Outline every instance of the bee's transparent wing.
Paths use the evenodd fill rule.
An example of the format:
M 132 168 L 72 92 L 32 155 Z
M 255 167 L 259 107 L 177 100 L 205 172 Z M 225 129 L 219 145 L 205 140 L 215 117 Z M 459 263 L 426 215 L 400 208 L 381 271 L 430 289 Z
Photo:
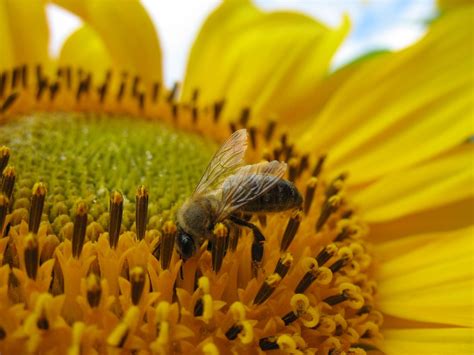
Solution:
M 235 173 L 239 167 L 241 167 L 243 163 L 243 159 L 247 148 L 247 133 L 246 129 L 240 129 L 233 133 L 224 143 L 214 155 L 206 169 L 193 194 L 203 194 L 207 192 L 209 193 L 219 188 L 219 187 L 227 177 Z
M 222 191 L 221 204 L 218 213 L 218 220 L 222 220 L 239 208 L 263 194 L 272 188 L 284 175 L 287 167 L 286 163 L 274 160 L 270 162 L 264 162 L 256 164 L 244 166 L 238 169 L 236 173 L 225 180 L 222 186 Z

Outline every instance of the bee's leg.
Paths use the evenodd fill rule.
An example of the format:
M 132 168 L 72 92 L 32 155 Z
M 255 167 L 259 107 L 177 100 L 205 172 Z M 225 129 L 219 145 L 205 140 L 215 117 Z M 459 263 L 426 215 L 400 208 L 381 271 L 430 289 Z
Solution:
M 228 218 L 236 224 L 246 227 L 252 230 L 254 236 L 254 240 L 252 244 L 252 270 L 255 277 L 259 268 L 261 268 L 261 262 L 263 258 L 264 250 L 264 246 L 265 238 L 259 228 L 253 224 L 249 222 L 239 218 L 233 215 Z

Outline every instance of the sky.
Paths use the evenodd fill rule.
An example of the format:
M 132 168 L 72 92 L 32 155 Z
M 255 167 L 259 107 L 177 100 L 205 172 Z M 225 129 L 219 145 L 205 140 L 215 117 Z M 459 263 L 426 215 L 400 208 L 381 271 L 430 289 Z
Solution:
M 384 49 L 399 49 L 405 47 L 422 36 L 425 31 L 425 25 L 436 13 L 434 1 L 430 0 L 253 0 L 260 7 L 268 11 L 280 9 L 299 11 L 305 13 L 330 26 L 336 27 L 341 21 L 343 14 L 348 14 L 351 20 L 352 28 L 348 37 L 342 45 L 333 60 L 332 67 L 334 69 L 371 50 Z M 181 81 L 184 75 L 188 53 L 201 25 L 212 10 L 219 4 L 220 0 L 142 0 L 154 23 L 160 38 L 163 53 L 165 82 L 170 85 L 177 81 Z M 81 25 L 80 19 L 54 5 L 48 5 L 47 13 L 51 28 L 51 41 L 50 50 L 54 56 L 59 52 L 64 40 Z

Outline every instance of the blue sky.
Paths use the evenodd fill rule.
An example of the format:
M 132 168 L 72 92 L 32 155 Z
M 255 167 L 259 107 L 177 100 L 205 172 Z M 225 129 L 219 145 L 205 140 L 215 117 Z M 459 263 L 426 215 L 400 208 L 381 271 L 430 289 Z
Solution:
M 352 29 L 350 34 L 335 56 L 333 63 L 334 69 L 368 51 L 376 49 L 397 49 L 405 47 L 422 36 L 425 31 L 425 24 L 436 12 L 434 1 L 428 0 L 253 0 L 261 7 L 267 10 L 284 9 L 290 9 L 303 12 L 331 26 L 338 26 L 344 13 L 348 14 L 352 23 Z M 181 80 L 185 69 L 187 54 L 200 26 L 208 14 L 220 2 L 216 0 L 175 0 L 171 1 L 157 0 L 142 0 L 154 22 L 160 37 L 164 58 L 164 64 L 165 79 L 168 84 Z M 79 26 L 81 22 L 78 18 L 65 12 L 53 5 L 49 5 L 47 12 L 50 20 L 52 31 L 51 53 L 58 53 L 65 38 Z

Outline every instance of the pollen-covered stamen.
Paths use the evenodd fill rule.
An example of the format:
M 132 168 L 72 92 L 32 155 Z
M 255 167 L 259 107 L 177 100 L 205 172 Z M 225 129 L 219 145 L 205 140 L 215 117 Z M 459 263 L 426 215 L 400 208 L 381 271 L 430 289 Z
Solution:
M 170 305 L 167 301 L 162 301 L 157 305 L 155 313 L 156 313 L 156 321 L 157 337 L 150 345 L 151 350 L 158 349 L 164 349 L 161 347 L 169 345 L 170 331 L 170 325 L 168 321 L 169 314 L 170 310 Z
M 339 193 L 341 190 L 347 177 L 347 173 L 342 173 L 333 180 L 327 188 L 325 194 L 327 198 L 329 198 Z
M 110 334 L 107 339 L 107 344 L 119 348 L 123 348 L 127 340 L 128 336 L 132 330 L 136 325 L 138 323 L 140 312 L 139 308 L 137 306 L 133 306 L 129 308 L 121 322 L 116 326 Z
M 212 249 L 211 253 L 212 255 L 212 265 L 213 269 L 216 273 L 220 270 L 226 251 L 226 242 L 228 239 L 229 231 L 227 227 L 222 223 L 217 223 L 214 228 L 213 232 Z
M 254 335 L 253 328 L 249 321 L 246 320 L 245 309 L 244 305 L 240 302 L 234 302 L 230 307 L 230 312 L 234 319 L 235 323 L 226 331 L 225 336 L 230 340 L 234 340 L 238 337 L 243 344 L 250 344 L 253 340 Z
M 335 273 L 348 264 L 353 258 L 353 254 L 352 250 L 348 247 L 342 247 L 342 248 L 338 250 L 337 254 L 339 258 L 339 259 L 329 266 L 329 269 L 333 272 L 331 273 Z
M 322 285 L 326 285 L 330 283 L 332 279 L 332 273 L 330 269 L 323 266 L 319 266 L 315 258 L 307 257 L 302 260 L 301 263 L 303 265 L 304 269 L 308 270 L 303 276 L 298 284 L 295 289 L 295 293 L 303 293 L 310 287 L 312 283 L 316 281 Z
M 131 300 L 134 305 L 138 305 L 142 296 L 145 284 L 147 275 L 144 269 L 140 266 L 136 266 L 130 270 L 129 278 L 131 283 Z
M 37 233 L 39 228 L 43 211 L 44 203 L 47 190 L 46 191 L 46 186 L 42 183 L 35 183 L 32 190 L 32 195 L 30 212 L 29 217 L 29 228 L 30 232 Z
M 74 221 L 74 226 L 72 238 L 72 253 L 74 257 L 79 258 L 81 253 L 85 238 L 86 233 L 88 213 L 88 209 L 86 203 L 82 201 L 79 201 L 76 207 L 76 213 Z
M 136 231 L 138 240 L 142 240 L 145 236 L 148 214 L 148 192 L 145 186 L 141 185 L 137 190 L 136 197 Z
M 2 177 L 2 178 L 0 186 L 0 192 L 2 193 L 11 200 L 16 177 L 16 173 L 14 168 L 10 166 L 8 166 L 3 170 Z
M 275 268 L 274 273 L 277 273 L 282 278 L 284 278 L 288 272 L 293 262 L 293 257 L 290 253 L 286 252 L 280 258 Z
M 194 308 L 193 313 L 195 317 L 201 317 L 206 322 L 212 319 L 214 311 L 213 306 L 213 299 L 209 293 L 210 289 L 209 279 L 206 277 L 200 277 L 197 282 L 199 291 L 202 295 L 196 302 Z
M 263 283 L 256 295 L 253 302 L 255 305 L 259 305 L 266 301 L 272 294 L 281 282 L 282 278 L 279 274 L 275 273 L 273 273 L 266 278 Z
M 30 233 L 24 238 L 24 255 L 25 269 L 28 277 L 34 280 L 36 279 L 37 272 L 39 264 L 39 247 L 38 243 L 37 238 L 34 234 Z
M 163 226 L 162 231 L 162 237 L 160 245 L 160 260 L 162 270 L 168 269 L 171 259 L 174 247 L 177 232 L 177 228 L 175 224 L 171 221 L 167 221 Z
M 292 311 L 283 316 L 282 319 L 286 326 L 300 318 L 303 325 L 308 328 L 312 328 L 316 326 L 319 322 L 319 311 L 315 308 L 311 306 L 309 300 L 305 295 L 301 294 L 296 294 L 292 296 L 290 303 L 292 308 Z
M 9 199 L 5 196 L 2 194 L 0 194 L 0 239 L 4 235 L 3 233 L 5 225 L 6 217 L 8 213 L 9 205 Z
M 320 251 L 316 257 L 316 262 L 317 260 L 318 265 L 322 266 L 323 265 L 332 257 L 338 252 L 338 249 L 336 245 L 332 243 L 326 246 Z
M 82 322 L 76 322 L 73 324 L 72 331 L 72 341 L 70 346 L 68 350 L 68 355 L 81 355 L 82 351 L 81 350 L 81 344 L 82 336 L 84 332 L 86 325 Z
M 335 212 L 336 212 L 340 205 L 341 205 L 342 199 L 339 195 L 335 195 L 328 198 L 323 205 L 318 219 L 316 225 L 316 231 L 319 232 L 322 228 L 331 215 Z
M 87 300 L 90 306 L 90 307 L 94 308 L 99 306 L 101 300 L 102 290 L 100 279 L 95 273 L 92 273 L 87 276 L 86 283 L 86 290 Z
M 109 235 L 109 243 L 112 248 L 116 248 L 117 246 L 121 228 L 123 208 L 123 197 L 121 193 L 117 191 L 114 191 L 111 196 L 110 201 L 110 212 Z
M 288 221 L 286 228 L 284 232 L 280 247 L 280 252 L 285 252 L 288 248 L 293 240 L 297 232 L 299 227 L 302 220 L 303 215 L 301 210 L 295 210 L 292 214 L 292 215 Z
M 1 146 L 0 149 L 0 173 L 3 173 L 3 171 L 7 165 L 10 157 L 10 150 L 9 148 L 5 146 Z
M 318 179 L 315 177 L 311 177 L 307 183 L 306 188 L 304 200 L 303 209 L 304 213 L 307 215 L 311 207 L 314 197 L 317 186 Z

